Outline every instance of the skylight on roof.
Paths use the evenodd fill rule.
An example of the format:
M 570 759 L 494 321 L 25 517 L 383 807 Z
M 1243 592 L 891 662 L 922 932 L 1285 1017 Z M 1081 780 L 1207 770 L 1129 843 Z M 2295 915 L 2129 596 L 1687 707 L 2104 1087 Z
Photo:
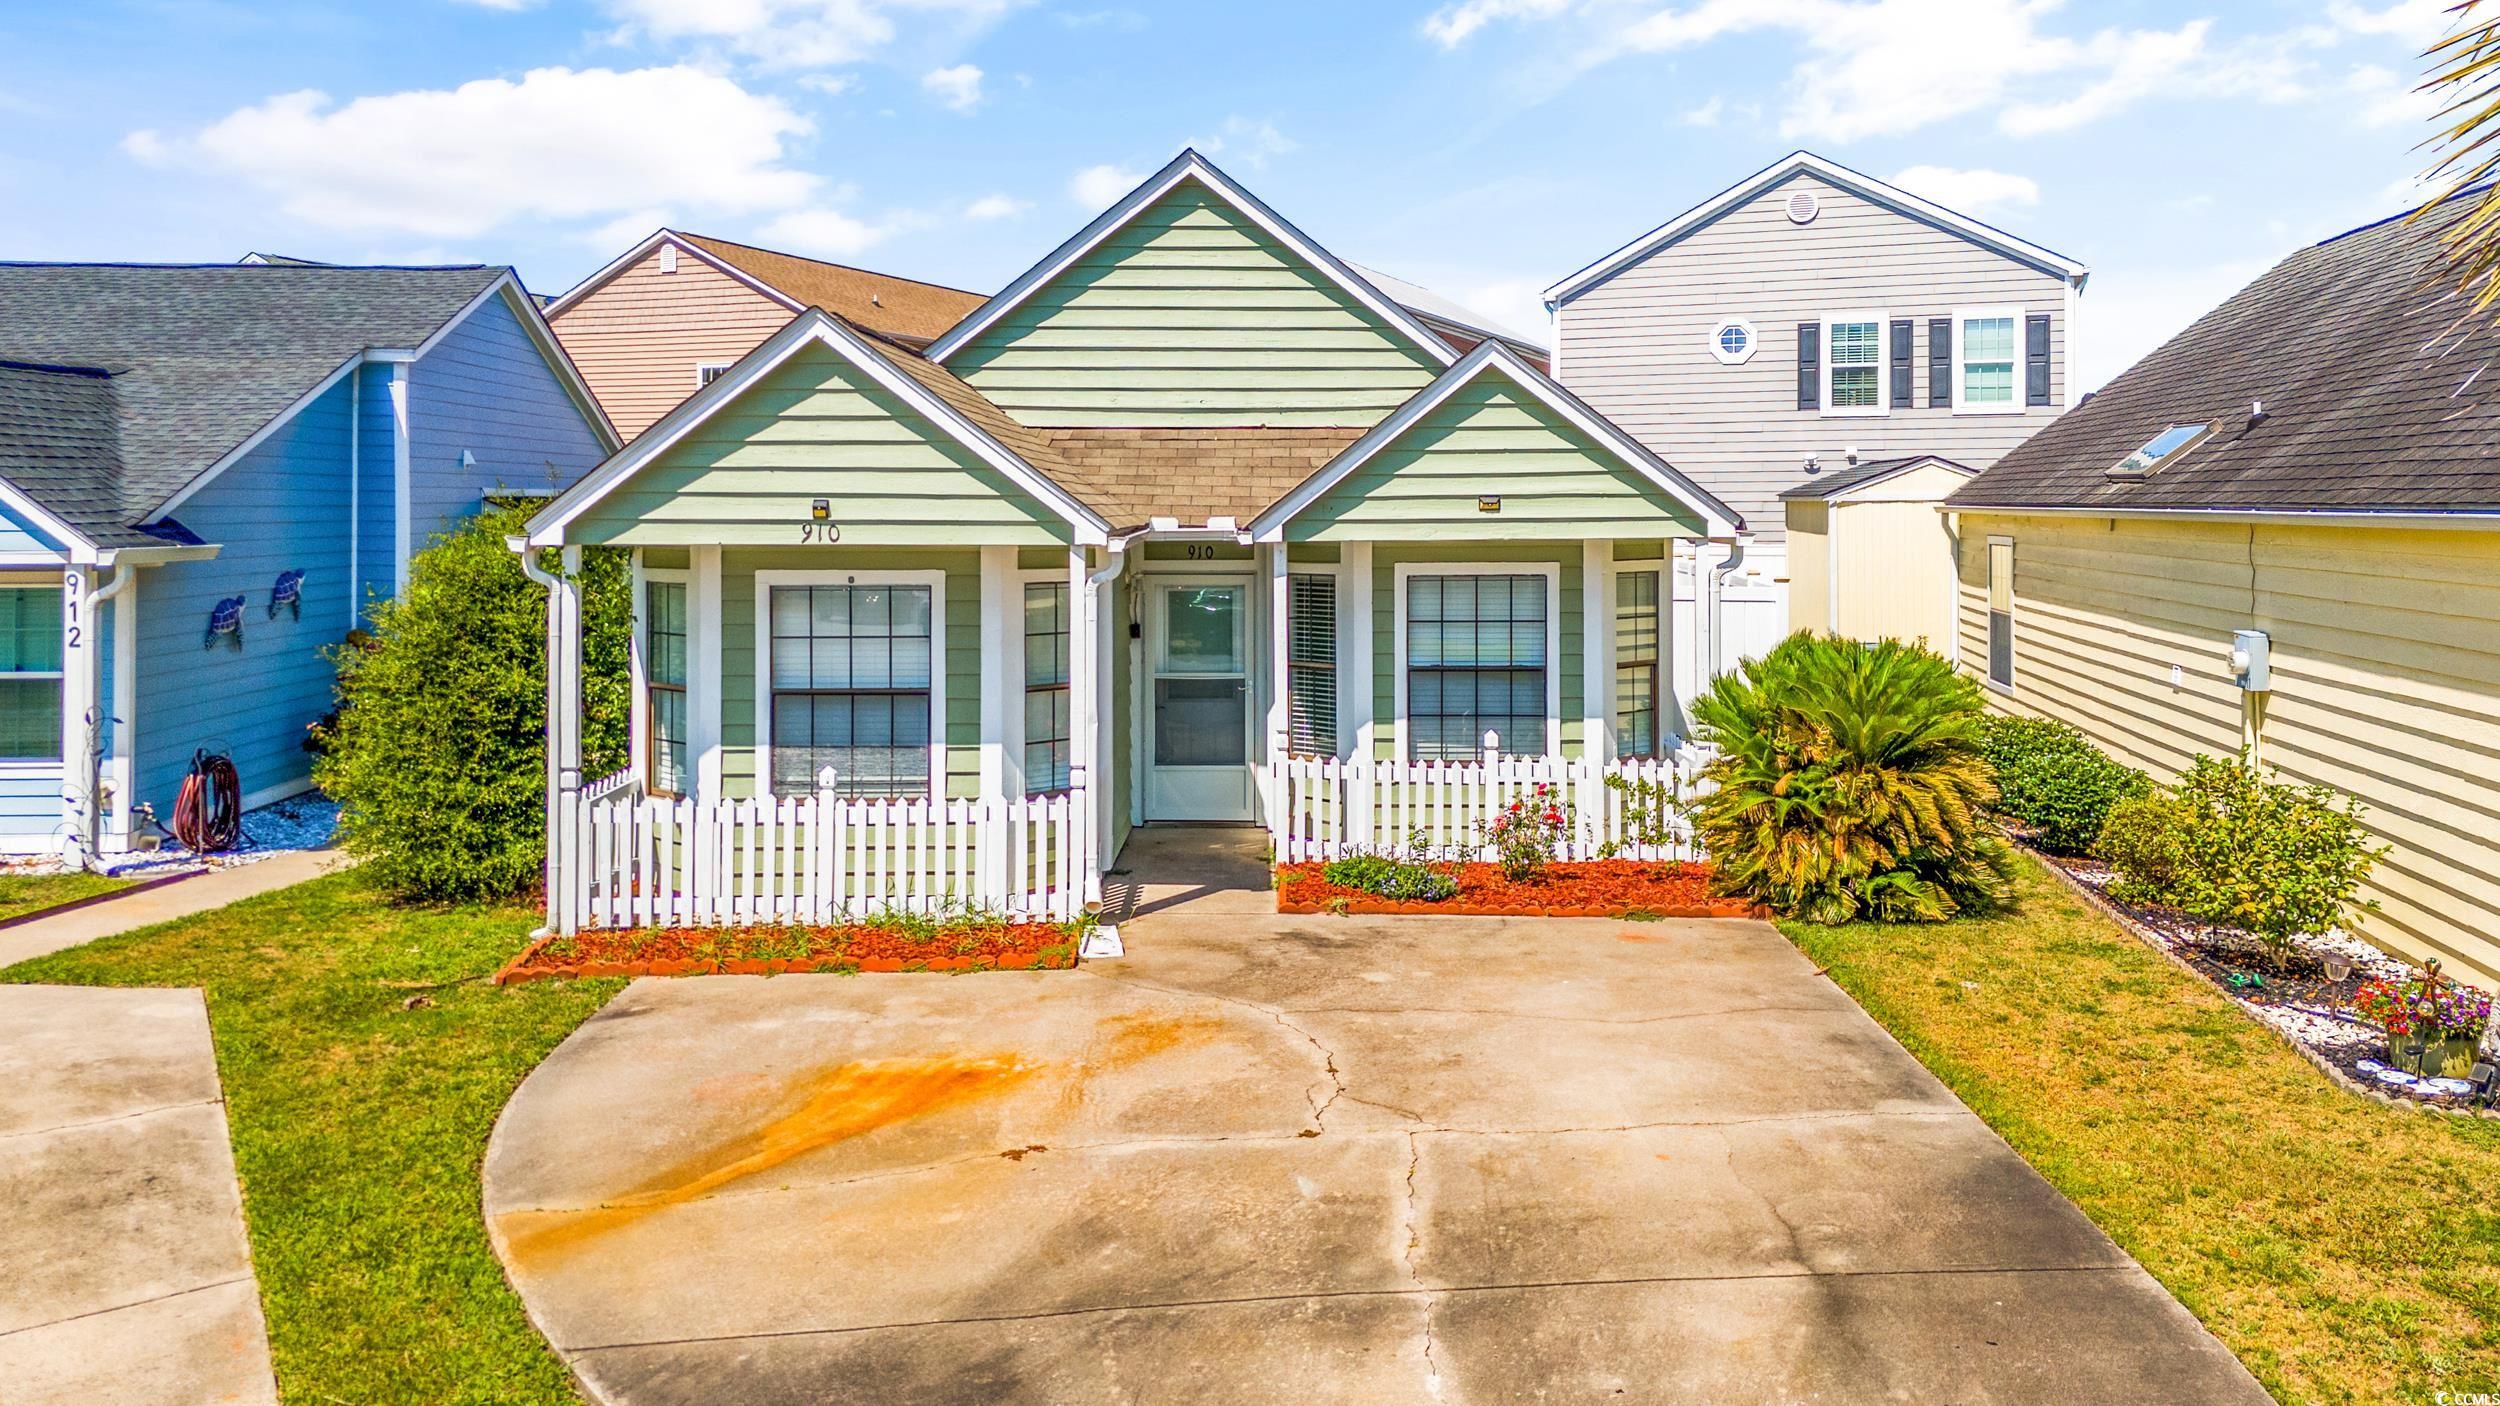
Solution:
M 2111 475 L 2140 476 L 2151 473 L 2205 435 L 2209 427 L 2206 423 L 2171 425 L 2110 469 Z

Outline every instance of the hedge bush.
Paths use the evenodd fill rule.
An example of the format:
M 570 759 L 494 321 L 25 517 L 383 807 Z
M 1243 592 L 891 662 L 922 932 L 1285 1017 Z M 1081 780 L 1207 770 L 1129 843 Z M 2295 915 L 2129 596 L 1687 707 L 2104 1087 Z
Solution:
M 2197 756 L 2162 809 L 2150 807 L 2113 815 L 2101 856 L 2120 872 L 2121 896 L 2164 902 L 2199 920 L 2244 929 L 2260 940 L 2278 966 L 2288 963 L 2296 936 L 2322 932 L 2372 905 L 2356 899 L 2361 884 L 2386 848 L 2369 844 L 2358 802 L 2325 786 L 2284 784 L 2253 763 Z
M 1832 925 L 1866 917 L 1884 921 L 1938 921 L 1999 906 L 2008 898 L 2017 860 L 1986 813 L 1998 795 L 1977 741 L 1982 708 L 1976 686 L 1935 653 L 1897 640 L 1865 645 L 1799 633 L 1716 683 L 1693 706 L 1701 739 L 1718 750 L 1703 772 L 1716 787 L 1693 807 L 1695 825 L 1724 892 L 1767 904 L 1780 914 Z
M 2090 853 L 2115 871 L 2112 895 L 2130 903 L 2170 905 L 2175 901 L 2178 875 L 2184 862 L 2186 831 L 2193 817 L 2187 804 L 2171 793 L 2157 789 L 2123 800 L 2112 806 Z
M 2151 778 L 2106 756 L 2071 724 L 2043 718 L 1991 715 L 1980 728 L 1980 748 L 1992 767 L 1999 790 L 1998 812 L 2020 823 L 2036 846 L 2054 855 L 2088 854 L 2116 803 L 2151 791 Z
M 398 897 L 469 902 L 524 892 L 541 877 L 544 851 L 546 589 L 528 579 L 503 538 L 522 529 L 528 508 L 490 509 L 413 556 L 407 590 L 373 610 L 368 638 L 336 648 L 339 712 L 316 735 L 315 781 L 342 804 L 340 839 L 370 878 Z M 592 551 L 584 557 L 584 775 L 612 770 L 628 754 L 630 578 L 624 553 Z

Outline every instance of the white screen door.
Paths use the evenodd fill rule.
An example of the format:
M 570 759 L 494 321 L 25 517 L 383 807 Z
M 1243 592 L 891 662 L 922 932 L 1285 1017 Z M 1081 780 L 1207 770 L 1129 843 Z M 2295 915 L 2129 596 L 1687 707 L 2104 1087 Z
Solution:
M 1154 820 L 1246 821 L 1253 817 L 1248 644 L 1249 583 L 1245 580 L 1157 580 L 1150 585 L 1148 621 L 1149 707 L 1147 817 Z

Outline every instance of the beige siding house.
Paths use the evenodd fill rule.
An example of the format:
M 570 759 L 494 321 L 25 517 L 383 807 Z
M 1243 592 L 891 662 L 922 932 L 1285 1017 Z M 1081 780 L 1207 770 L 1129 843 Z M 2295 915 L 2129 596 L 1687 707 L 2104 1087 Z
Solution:
M 2387 222 L 2299 251 L 1947 500 L 1958 538 L 1961 659 L 2003 708 L 2067 719 L 2123 760 L 2167 777 L 2198 753 L 2228 757 L 2247 745 L 2291 780 L 2325 783 L 2362 800 L 2370 829 L 2392 849 L 2370 886 L 2379 908 L 2359 923 L 2363 934 L 2403 955 L 2440 957 L 2457 976 L 2500 983 L 2500 469 L 2500 434 L 2480 372 L 2500 349 L 2488 319 L 2436 291 L 2433 244 L 2445 214 L 2418 224 Z M 2262 650 L 2263 673 L 2235 672 L 2234 645 Z
M 1728 659 L 1775 641 L 1792 624 L 1783 492 L 1864 463 L 1925 454 L 1984 468 L 2073 403 L 2069 363 L 2086 268 L 2076 261 L 1807 152 L 1793 154 L 1651 230 L 1545 290 L 1554 320 L 1554 374 L 1565 385 L 1746 516 L 1753 534 L 1729 584 Z M 1693 564 L 1679 563 L 1679 600 L 1694 600 Z
M 663 228 L 549 304 L 548 320 L 621 434 L 631 439 L 809 307 L 822 307 L 874 331 L 923 346 L 983 301 L 978 294 Z
M 634 767 L 588 786 L 563 726 L 550 750 L 551 892 L 558 924 L 767 919 L 834 908 L 974 902 L 1063 916 L 1094 897 L 1132 827 L 1162 822 L 1262 823 L 1284 855 L 1396 842 L 1417 827 L 1454 837 L 1498 796 L 1548 777 L 1606 812 L 1610 774 L 1672 781 L 1687 774 L 1662 665 L 1661 570 L 1679 540 L 1736 540 L 1739 516 L 1549 377 L 1501 336 L 1471 342 L 1380 288 L 1196 153 L 1185 152 L 925 348 L 816 309 L 791 320 L 535 517 L 523 547 L 633 549 L 639 599 Z M 568 575 L 550 577 L 555 718 L 578 715 L 578 594 Z

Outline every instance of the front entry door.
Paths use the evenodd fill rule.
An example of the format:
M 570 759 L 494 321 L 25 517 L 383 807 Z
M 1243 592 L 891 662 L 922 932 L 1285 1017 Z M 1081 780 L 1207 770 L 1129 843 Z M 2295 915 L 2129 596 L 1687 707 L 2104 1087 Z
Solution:
M 1248 629 L 1251 585 L 1246 578 L 1149 579 L 1146 644 L 1150 719 L 1147 746 L 1146 815 L 1151 820 L 1247 821 L 1253 817 Z

